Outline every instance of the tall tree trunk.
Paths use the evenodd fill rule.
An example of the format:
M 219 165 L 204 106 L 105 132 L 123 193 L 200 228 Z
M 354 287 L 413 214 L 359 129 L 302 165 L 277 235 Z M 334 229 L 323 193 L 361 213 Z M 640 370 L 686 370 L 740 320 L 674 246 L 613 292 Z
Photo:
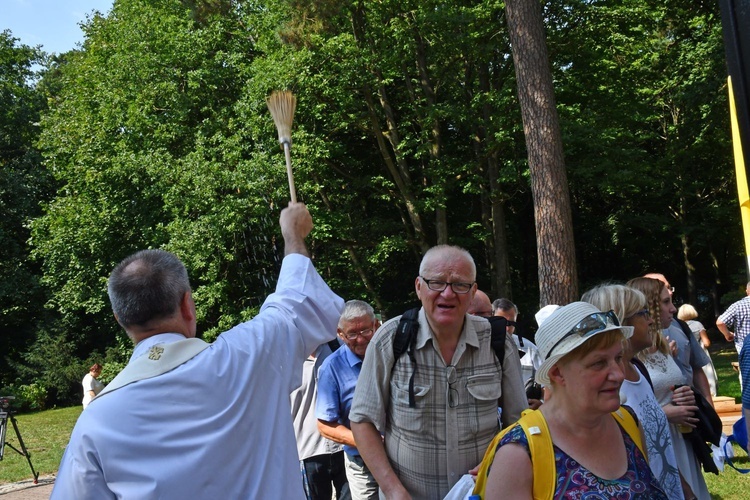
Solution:
M 506 0 L 506 13 L 518 86 L 518 92 L 527 147 L 535 216 L 540 290 L 540 305 L 555 303 L 566 304 L 577 299 L 578 293 L 577 274 L 570 198 L 563 154 L 562 142 L 545 39 L 541 7 L 539 0 Z
M 499 181 L 499 169 L 496 155 L 492 155 L 487 159 L 488 173 L 490 184 L 489 200 L 491 205 L 493 242 L 494 252 L 492 256 L 492 263 L 495 270 L 493 285 L 493 290 L 497 298 L 504 297 L 512 300 L 512 288 L 510 276 L 510 267 L 507 249 L 507 237 L 503 195 Z
M 381 129 L 371 91 L 366 87 L 363 91 L 370 118 L 372 130 L 387 169 L 397 187 L 406 207 L 415 237 L 415 244 L 423 255 L 430 247 L 422 222 L 421 216 L 417 208 L 416 197 L 410 188 L 411 182 L 405 160 L 398 157 L 397 149 L 399 138 L 396 130 L 390 130 L 390 123 L 388 119 L 390 133 L 386 133 Z M 384 138 L 388 138 L 393 154 L 397 156 L 395 162 L 391 155 Z M 385 105 L 382 99 L 381 104 Z
M 498 298 L 504 297 L 512 300 L 512 290 L 510 276 L 510 267 L 508 257 L 503 193 L 499 178 L 499 167 L 496 151 L 490 149 L 488 142 L 489 135 L 487 128 L 491 121 L 491 106 L 485 102 L 482 111 L 483 119 L 478 127 L 477 158 L 486 157 L 485 163 L 489 188 L 487 195 L 489 210 L 487 223 L 492 235 L 491 240 L 487 242 L 488 254 L 488 259 L 491 275 L 491 296 Z M 478 72 L 479 84 L 481 92 L 488 96 L 491 89 L 487 67 L 479 67 Z
M 713 317 L 716 318 L 723 313 L 723 309 L 720 303 L 720 293 L 719 288 L 723 283 L 721 272 L 721 268 L 715 251 L 714 250 L 713 245 L 709 244 L 709 251 L 714 279 L 711 289 L 711 295 L 713 306 Z
M 695 275 L 695 268 L 690 259 L 690 244 L 687 234 L 683 231 L 680 237 L 683 260 L 683 264 L 686 270 L 687 292 L 687 298 L 688 302 L 698 306 Z M 684 194 L 680 192 L 679 201 L 679 210 L 676 221 L 679 227 L 684 228 L 687 217 L 685 206 L 686 202 Z M 679 188 L 682 192 L 682 182 L 678 176 Z
M 687 292 L 688 302 L 696 305 L 698 304 L 696 284 L 695 273 L 695 267 L 692 263 L 689 256 L 690 248 L 689 240 L 686 234 L 682 234 L 680 239 L 682 248 L 683 260 L 687 275 L 686 274 L 687 282 Z

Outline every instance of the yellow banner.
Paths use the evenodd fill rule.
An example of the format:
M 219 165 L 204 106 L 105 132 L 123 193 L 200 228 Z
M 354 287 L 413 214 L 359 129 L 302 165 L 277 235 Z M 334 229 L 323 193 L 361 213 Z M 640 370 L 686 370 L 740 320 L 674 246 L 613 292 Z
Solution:
M 731 77 L 732 76 L 728 76 L 728 83 L 731 124 L 736 175 L 738 190 L 738 197 L 740 206 L 748 267 L 750 270 L 750 192 L 749 192 L 741 139 L 736 107 Z

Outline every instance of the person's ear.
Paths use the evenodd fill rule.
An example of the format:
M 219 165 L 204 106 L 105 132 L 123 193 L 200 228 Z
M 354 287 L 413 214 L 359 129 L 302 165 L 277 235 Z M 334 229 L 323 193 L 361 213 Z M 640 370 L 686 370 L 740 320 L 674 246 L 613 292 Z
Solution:
M 190 290 L 184 293 L 184 294 L 180 303 L 180 313 L 183 319 L 188 322 L 192 321 L 196 319 L 195 307 Z
M 559 385 L 564 385 L 565 381 L 563 373 L 558 364 L 554 364 L 548 371 L 548 376 L 550 380 L 555 382 Z

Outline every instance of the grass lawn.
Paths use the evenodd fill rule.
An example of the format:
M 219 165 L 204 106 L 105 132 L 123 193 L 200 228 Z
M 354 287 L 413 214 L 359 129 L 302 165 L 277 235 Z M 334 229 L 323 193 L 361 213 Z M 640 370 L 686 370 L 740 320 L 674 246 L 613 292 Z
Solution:
M 712 344 L 709 350 L 719 379 L 717 390 L 717 394 L 721 396 L 729 396 L 734 397 L 736 402 L 740 404 L 741 391 L 738 374 L 731 366 L 731 362 L 738 361 L 737 353 L 733 345 L 722 341 L 721 345 L 716 343 Z
M 73 427 L 82 410 L 81 406 L 16 415 L 19 432 L 31 456 L 31 461 L 34 469 L 42 475 L 48 475 L 57 471 L 59 463 Z M 0 462 L 0 484 L 4 483 L 15 482 L 33 477 L 27 459 L 6 445 L 3 458 Z M 21 448 L 10 420 L 7 420 L 8 427 L 5 441 L 20 450 Z

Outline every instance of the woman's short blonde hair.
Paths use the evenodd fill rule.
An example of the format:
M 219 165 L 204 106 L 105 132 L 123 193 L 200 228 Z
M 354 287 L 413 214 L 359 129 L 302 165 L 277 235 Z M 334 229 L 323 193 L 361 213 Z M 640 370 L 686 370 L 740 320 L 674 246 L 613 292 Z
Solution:
M 677 316 L 679 320 L 686 321 L 693 320 L 698 318 L 698 313 L 696 309 L 690 304 L 683 304 L 678 310 Z
M 640 290 L 620 284 L 603 283 L 589 290 L 583 294 L 581 300 L 592 304 L 602 311 L 612 310 L 616 314 L 621 325 L 630 324 L 626 321 L 646 307 L 646 298 Z

